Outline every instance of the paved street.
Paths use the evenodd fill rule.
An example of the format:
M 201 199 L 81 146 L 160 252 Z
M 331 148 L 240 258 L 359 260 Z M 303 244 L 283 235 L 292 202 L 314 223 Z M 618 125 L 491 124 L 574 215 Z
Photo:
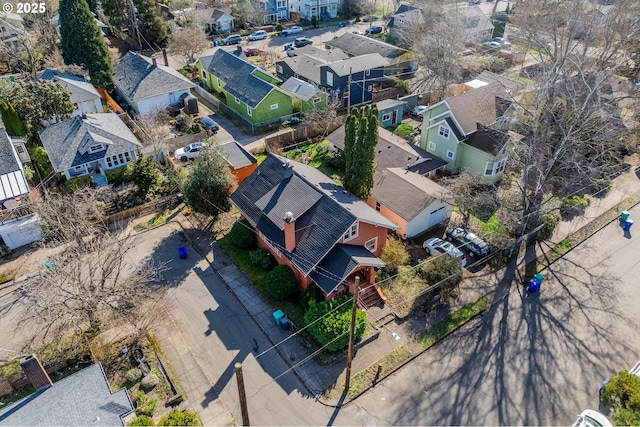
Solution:
M 497 287 L 504 289 L 511 286 L 511 293 L 497 292 L 508 297 L 493 302 L 493 309 L 472 326 L 461 330 L 423 355 L 356 401 L 364 419 L 372 419 L 379 425 L 567 425 L 585 408 L 598 409 L 598 389 L 603 378 L 622 369 L 629 369 L 640 357 L 640 313 L 637 308 L 640 292 L 636 283 L 639 276 L 640 230 L 634 230 L 626 237 L 616 220 L 543 273 L 546 278 L 538 295 L 524 293 L 521 284 L 506 280 Z M 640 218 L 640 206 L 632 210 L 632 217 Z M 338 417 L 336 423 L 341 425 L 350 423 Z

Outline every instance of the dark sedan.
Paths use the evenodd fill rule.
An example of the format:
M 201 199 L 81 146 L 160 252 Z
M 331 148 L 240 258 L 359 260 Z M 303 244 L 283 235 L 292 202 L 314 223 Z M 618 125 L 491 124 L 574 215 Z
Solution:
M 310 39 L 305 37 L 299 37 L 294 40 L 294 45 L 297 49 L 298 48 L 308 45 L 312 45 L 313 43 L 314 42 Z
M 219 125 L 209 117 L 203 117 L 195 120 L 198 123 L 207 131 L 210 131 L 214 133 L 218 131 L 219 129 Z

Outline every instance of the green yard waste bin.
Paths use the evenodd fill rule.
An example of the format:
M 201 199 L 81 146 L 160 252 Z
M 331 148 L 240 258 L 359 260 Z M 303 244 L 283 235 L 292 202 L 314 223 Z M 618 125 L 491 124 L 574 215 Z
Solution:
M 544 276 L 542 274 L 538 273 L 534 275 L 534 278 L 538 280 L 541 284 L 543 282 L 544 278 Z
M 626 211 L 622 211 L 620 215 L 620 221 L 622 222 L 626 222 L 630 215 L 630 212 Z

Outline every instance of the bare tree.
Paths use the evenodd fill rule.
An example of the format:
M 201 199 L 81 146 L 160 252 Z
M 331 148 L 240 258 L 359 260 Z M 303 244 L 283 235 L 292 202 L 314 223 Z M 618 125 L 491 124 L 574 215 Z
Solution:
M 168 113 L 161 111 L 154 115 L 143 115 L 137 116 L 136 120 L 140 125 L 144 132 L 146 139 L 142 144 L 152 146 L 155 154 L 156 159 L 159 159 L 159 154 L 164 150 L 168 149 L 169 140 L 172 136 L 168 123 L 169 119 Z
M 185 60 L 185 64 L 195 62 L 196 56 L 201 53 L 208 47 L 210 43 L 205 33 L 196 22 L 182 28 L 177 28 L 169 35 L 168 46 L 169 51 L 180 56 Z
M 498 202 L 496 199 L 496 186 L 484 184 L 481 175 L 467 171 L 463 171 L 459 175 L 442 180 L 442 183 L 448 191 L 440 196 L 444 200 L 456 207 L 458 212 L 462 218 L 462 228 L 469 228 L 469 223 L 472 216 L 489 218 L 498 207 Z
M 279 54 L 275 50 L 271 49 L 265 49 L 258 53 L 258 57 L 260 58 L 261 62 L 261 66 L 266 69 L 274 66 L 276 61 L 280 59 Z
M 31 37 L 35 39 L 35 48 L 46 56 L 57 48 L 59 41 L 59 37 L 54 24 L 53 18 L 58 9 L 58 1 L 45 0 L 45 6 L 44 13 L 30 14 L 28 17 L 29 22 L 27 23 Z
M 342 103 L 340 98 L 335 97 L 331 98 L 328 98 L 327 104 L 322 109 L 321 107 L 313 108 L 303 113 L 304 122 L 318 129 L 319 133 L 322 138 L 326 137 L 340 123 L 339 112 L 342 107 Z

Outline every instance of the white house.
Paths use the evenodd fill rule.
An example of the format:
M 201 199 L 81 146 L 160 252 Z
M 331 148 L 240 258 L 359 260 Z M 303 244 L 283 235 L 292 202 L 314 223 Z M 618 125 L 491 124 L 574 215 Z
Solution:
M 71 116 L 75 116 L 83 114 L 101 113 L 103 110 L 100 95 L 94 86 L 83 76 L 66 73 L 47 68 L 38 78 L 38 80 L 46 80 L 59 84 L 68 89 L 71 93 L 71 101 L 74 105 L 75 109 Z
M 165 54 L 165 65 L 158 64 L 155 58 L 151 58 L 131 52 L 128 52 L 115 67 L 113 82 L 118 93 L 136 113 L 142 115 L 155 113 L 173 104 L 180 102 L 182 96 L 188 96 L 194 84 L 174 69 L 168 66 Z

